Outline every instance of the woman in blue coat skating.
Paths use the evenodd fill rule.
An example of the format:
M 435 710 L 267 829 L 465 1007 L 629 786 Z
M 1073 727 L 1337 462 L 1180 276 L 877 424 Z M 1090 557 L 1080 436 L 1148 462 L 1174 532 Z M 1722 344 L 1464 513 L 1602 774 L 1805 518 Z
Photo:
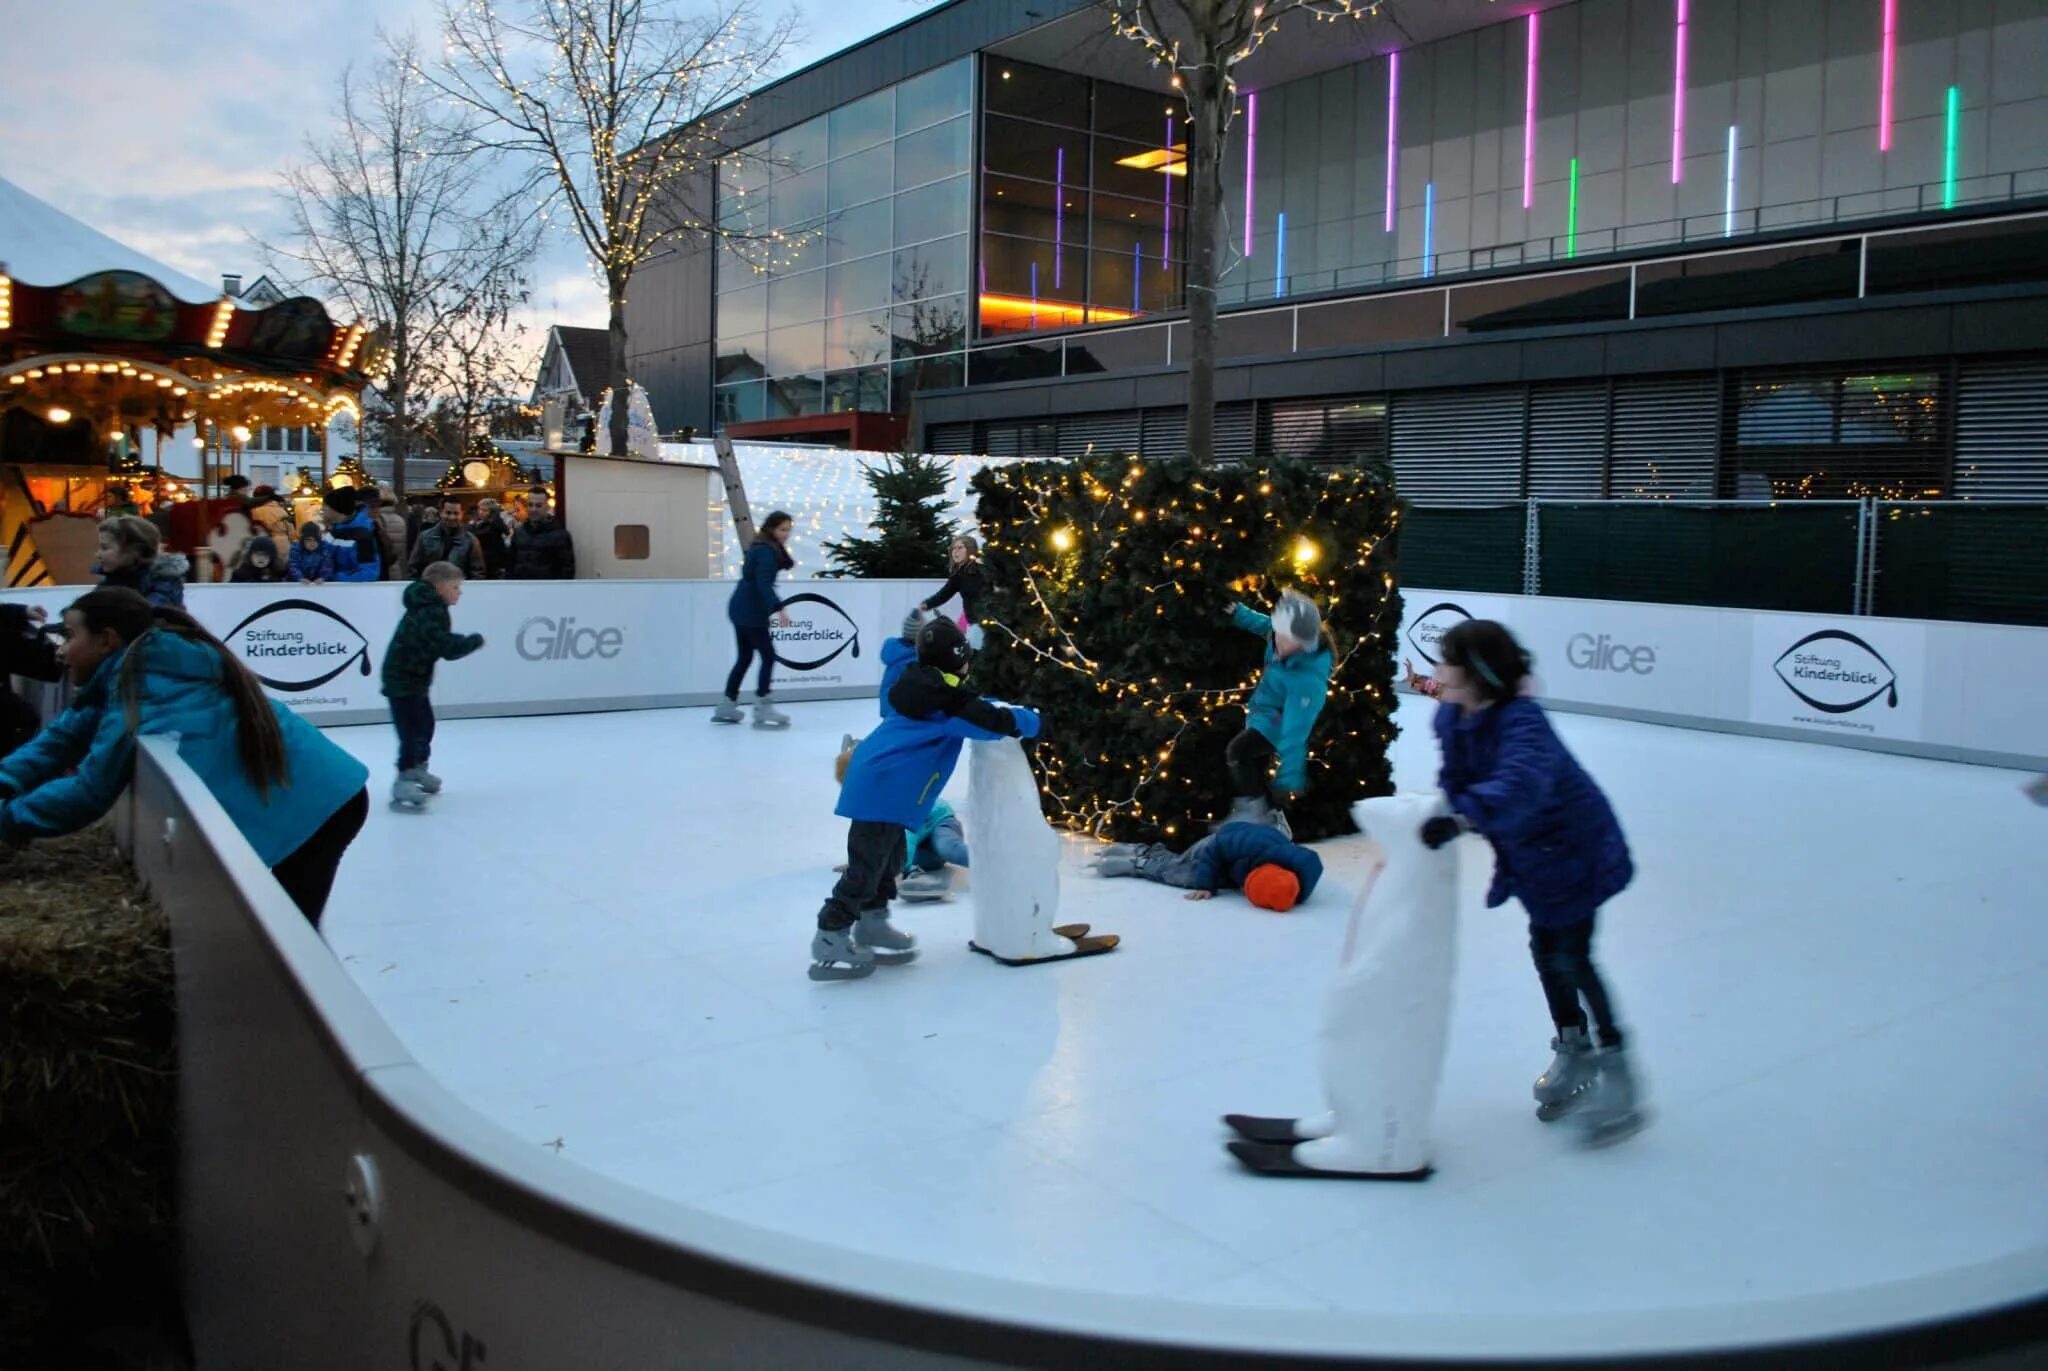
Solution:
M 786 548 L 794 526 L 791 514 L 778 510 L 769 515 L 745 555 L 740 581 L 729 600 L 728 615 L 735 631 L 737 658 L 726 683 L 724 698 L 712 715 L 713 722 L 738 723 L 744 717 L 738 699 L 743 679 L 756 653 L 760 658 L 754 709 L 755 728 L 786 728 L 791 720 L 774 706 L 770 698 L 775 651 L 770 628 L 771 619 L 786 628 L 791 621 L 774 589 L 777 575 L 795 565 Z
M 228 650 L 181 610 L 154 606 L 129 588 L 101 587 L 79 598 L 65 612 L 65 665 L 79 689 L 72 706 L 0 765 L 0 845 L 17 845 L 82 829 L 107 813 L 128 783 L 139 736 L 176 735 L 179 757 L 193 769 L 308 920 L 318 926 L 342 855 L 367 816 L 366 767 L 284 706 L 267 698 L 260 683 Z
M 1497 856 L 1487 907 L 1518 897 L 1528 912 L 1532 955 L 1557 1032 L 1552 1065 L 1533 1086 L 1540 1120 L 1575 1115 L 1594 1144 L 1613 1141 L 1637 1130 L 1643 1121 L 1612 1000 L 1590 954 L 1598 908 L 1629 885 L 1634 871 L 1625 838 L 1607 798 L 1560 741 L 1541 706 L 1521 691 L 1531 667 L 1528 656 L 1505 627 L 1490 620 L 1468 620 L 1443 636 L 1435 730 L 1444 755 L 1439 783 L 1454 813 L 1430 818 L 1421 831 L 1422 840 L 1433 849 L 1469 830 L 1487 838 Z M 1587 1038 L 1588 1010 L 1599 1042 Z

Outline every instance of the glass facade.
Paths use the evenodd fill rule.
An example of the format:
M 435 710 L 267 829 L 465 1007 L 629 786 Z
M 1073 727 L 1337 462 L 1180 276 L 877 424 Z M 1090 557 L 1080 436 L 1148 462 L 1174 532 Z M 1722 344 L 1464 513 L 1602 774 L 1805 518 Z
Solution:
M 1182 305 L 1187 222 L 1187 131 L 1183 107 L 1173 97 L 992 57 L 983 64 L 983 141 L 977 331 L 985 337 L 1124 320 Z
M 1934 213 L 2048 193 L 2048 0 L 1585 0 L 1246 95 L 1225 151 L 1226 262 L 1222 302 L 1240 304 L 1421 278 L 1892 214 Z
M 913 389 L 961 384 L 968 315 L 973 62 L 964 58 L 853 102 L 745 148 L 720 163 L 717 192 L 722 239 L 716 262 L 714 420 L 722 424 L 857 410 L 903 409 Z

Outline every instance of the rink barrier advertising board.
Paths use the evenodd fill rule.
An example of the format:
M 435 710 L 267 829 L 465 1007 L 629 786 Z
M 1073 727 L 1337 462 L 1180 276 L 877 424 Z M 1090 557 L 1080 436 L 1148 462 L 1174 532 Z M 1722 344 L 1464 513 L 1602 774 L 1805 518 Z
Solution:
M 1508 626 L 1533 656 L 1538 695 L 1550 706 L 1677 724 L 2032 768 L 2048 765 L 2048 715 L 2017 702 L 2036 697 L 2048 666 L 2048 630 L 2035 628 L 1454 592 L 1404 586 L 1403 649 L 1422 671 L 1443 633 L 1463 618 L 1495 618 Z
M 1555 706 L 1669 723 L 2034 768 L 2048 768 L 2048 714 L 2033 704 L 2048 673 L 2048 629 L 1489 594 L 1407 587 L 1396 655 L 1433 670 L 1442 635 L 1467 617 L 1507 622 L 1533 654 L 1542 699 Z M 471 582 L 453 612 L 455 630 L 485 635 L 484 650 L 436 670 L 435 705 L 448 718 L 704 704 L 719 698 L 735 655 L 735 633 L 727 613 L 731 581 Z M 384 652 L 400 617 L 401 583 L 363 585 L 189 586 L 186 608 L 241 656 L 273 694 L 318 724 L 374 723 L 388 717 L 380 686 Z M 791 623 L 770 628 L 776 650 L 775 693 L 782 700 L 856 697 L 879 688 L 881 646 L 934 583 L 920 581 L 788 580 L 778 583 Z M 41 604 L 55 617 L 84 587 L 0 592 L 0 601 Z M 756 666 L 742 684 L 742 701 L 754 689 Z

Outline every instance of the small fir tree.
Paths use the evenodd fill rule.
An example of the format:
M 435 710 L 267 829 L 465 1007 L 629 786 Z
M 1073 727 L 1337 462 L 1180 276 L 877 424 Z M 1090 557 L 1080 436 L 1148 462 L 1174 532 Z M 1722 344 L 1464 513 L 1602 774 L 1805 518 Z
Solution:
M 837 569 L 826 575 L 868 578 L 925 579 L 946 576 L 949 549 L 956 527 L 946 514 L 950 475 L 944 464 L 920 454 L 906 453 L 886 459 L 880 466 L 863 466 L 864 475 L 878 502 L 873 537 L 850 537 L 822 544 Z
M 1309 743 L 1309 789 L 1288 811 L 1296 836 L 1305 840 L 1355 831 L 1349 807 L 1360 798 L 1391 793 L 1395 639 L 1402 614 L 1395 559 L 1399 513 L 1391 473 L 1383 462 L 1324 469 L 1289 460 L 1206 470 L 1188 457 L 1161 462 L 1103 455 L 1072 462 L 1030 462 L 991 467 L 974 476 L 988 585 L 979 613 L 988 633 L 972 669 L 978 690 L 1041 710 L 1047 740 L 1031 749 L 1049 821 L 1117 841 L 1161 841 L 1183 849 L 1226 812 L 1232 800 L 1224 749 L 1247 720 L 1246 705 L 1262 673 L 1264 643 L 1232 626 L 1225 610 L 1235 601 L 1266 613 L 1282 590 L 1296 588 L 1318 602 L 1335 660 L 1331 689 Z

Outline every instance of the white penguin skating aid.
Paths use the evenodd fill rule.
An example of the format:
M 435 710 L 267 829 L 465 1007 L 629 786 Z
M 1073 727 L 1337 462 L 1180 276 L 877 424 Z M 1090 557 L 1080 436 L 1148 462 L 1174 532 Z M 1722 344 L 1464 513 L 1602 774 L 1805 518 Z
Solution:
M 1385 1180 L 1423 1180 L 1431 1174 L 1430 1126 L 1446 1048 L 1456 948 L 1456 858 L 1453 849 L 1428 850 L 1418 836 L 1424 820 L 1443 809 L 1440 796 L 1425 794 L 1366 800 L 1355 808 L 1360 826 L 1378 843 L 1382 856 L 1352 909 L 1338 975 L 1327 996 L 1320 1038 L 1320 1066 L 1329 1110 L 1317 1116 L 1290 1119 L 1228 1114 L 1223 1121 L 1239 1135 L 1227 1147 L 1248 1169 L 1263 1175 Z
M 1090 935 L 1085 925 L 1055 927 L 1059 903 L 1059 838 L 1043 818 L 1035 779 L 1021 744 L 1013 738 L 974 741 L 969 801 L 974 847 L 974 934 L 969 947 L 1007 965 L 1024 965 L 1104 953 L 1119 945 L 1117 934 Z

